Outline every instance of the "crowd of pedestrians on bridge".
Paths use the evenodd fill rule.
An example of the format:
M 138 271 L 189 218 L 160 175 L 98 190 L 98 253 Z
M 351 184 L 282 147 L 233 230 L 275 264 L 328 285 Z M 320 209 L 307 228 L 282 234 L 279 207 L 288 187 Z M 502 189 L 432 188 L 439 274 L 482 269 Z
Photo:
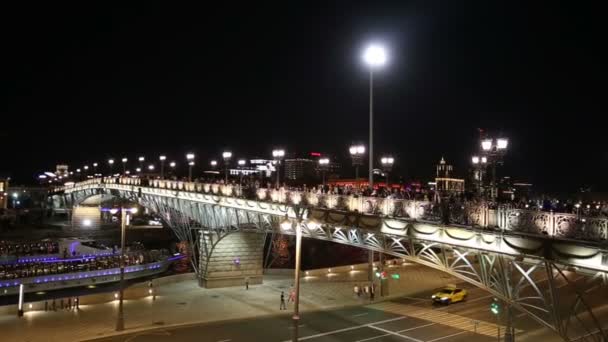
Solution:
M 19 243 L 7 241 L 0 241 L 0 256 L 25 256 L 36 255 L 55 254 L 59 253 L 59 246 L 57 242 L 47 241 L 29 242 Z

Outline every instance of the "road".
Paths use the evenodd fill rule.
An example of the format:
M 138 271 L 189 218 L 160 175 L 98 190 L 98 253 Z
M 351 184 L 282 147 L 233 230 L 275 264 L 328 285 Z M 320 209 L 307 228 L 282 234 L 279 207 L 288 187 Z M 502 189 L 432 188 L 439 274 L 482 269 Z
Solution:
M 447 306 L 434 306 L 429 300 L 430 293 L 424 293 L 417 297 L 407 297 L 363 306 L 316 312 L 306 313 L 302 316 L 299 326 L 300 341 L 322 342 L 327 341 L 373 341 L 405 341 L 418 342 L 455 341 L 480 342 L 497 340 L 496 318 L 488 309 L 492 298 L 482 290 L 469 287 L 470 295 L 468 301 Z M 95 340 L 97 342 L 125 342 L 204 341 L 225 342 L 248 341 L 290 341 L 293 333 L 293 324 L 289 313 L 282 315 L 233 321 L 160 329 Z M 518 340 L 526 340 L 526 333 L 533 331 L 545 341 L 560 341 L 559 337 L 529 319 L 525 320 L 518 319 L 516 325 Z M 480 321 L 475 329 L 474 321 Z

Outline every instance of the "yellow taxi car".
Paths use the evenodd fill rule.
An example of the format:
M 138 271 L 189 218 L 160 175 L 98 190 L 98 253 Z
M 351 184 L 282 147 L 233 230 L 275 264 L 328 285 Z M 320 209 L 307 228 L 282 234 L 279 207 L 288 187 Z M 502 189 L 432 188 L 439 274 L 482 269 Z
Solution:
M 468 294 L 466 289 L 459 288 L 451 285 L 447 285 L 439 291 L 431 296 L 431 298 L 434 303 L 438 303 L 447 305 L 453 303 L 465 300 Z

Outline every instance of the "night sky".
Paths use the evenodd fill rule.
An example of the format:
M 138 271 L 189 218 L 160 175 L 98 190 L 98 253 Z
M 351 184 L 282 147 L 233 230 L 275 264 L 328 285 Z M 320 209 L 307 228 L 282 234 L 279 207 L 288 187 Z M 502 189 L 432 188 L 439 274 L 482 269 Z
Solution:
M 19 8 L 3 7 L 0 11 L 2 38 L 0 85 L 3 148 L 0 160 L 0 172 L 23 182 L 31 181 L 37 172 L 54 169 L 55 163 L 66 162 L 74 168 L 96 161 L 142 154 L 155 161 L 161 152 L 183 164 L 185 151 L 195 151 L 200 165 L 229 147 L 237 157 L 268 157 L 273 147 L 282 144 L 290 152 L 322 151 L 346 160 L 350 142 L 366 141 L 368 125 L 368 69 L 361 63 L 360 52 L 368 41 L 384 42 L 390 49 L 389 65 L 375 74 L 376 151 L 393 153 L 403 177 L 427 180 L 441 156 L 454 164 L 457 172 L 464 176 L 472 153 L 477 149 L 478 127 L 510 138 L 510 148 L 502 173 L 533 183 L 542 191 L 574 190 L 587 185 L 598 191 L 608 191 L 608 145 L 606 135 L 606 71 L 604 11 L 575 1 L 568 7 L 553 2 L 481 1 L 372 1 L 364 5 L 348 1 L 284 1 L 273 4 L 228 2 L 221 8 L 204 1 L 201 7 L 169 7 L 148 3 L 144 6 L 112 7 L 107 1 L 96 7 L 30 5 Z

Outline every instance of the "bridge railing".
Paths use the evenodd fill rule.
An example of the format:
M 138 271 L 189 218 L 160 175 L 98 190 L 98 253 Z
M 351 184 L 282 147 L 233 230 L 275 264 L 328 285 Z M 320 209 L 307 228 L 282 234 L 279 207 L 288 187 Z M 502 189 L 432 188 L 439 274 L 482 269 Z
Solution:
M 122 178 L 109 177 L 94 179 L 72 185 L 73 189 L 101 183 L 141 186 L 235 197 L 285 204 L 304 204 L 320 208 L 399 218 L 403 218 L 434 223 L 472 226 L 534 234 L 540 234 L 558 237 L 595 241 L 608 239 L 608 217 L 584 217 L 576 214 L 558 213 L 526 209 L 519 209 L 503 206 L 492 208 L 483 203 L 472 202 L 460 203 L 438 203 L 426 201 L 345 195 L 340 195 L 279 189 L 258 188 L 254 193 L 251 189 L 240 188 L 240 185 L 190 182 L 157 179 L 151 180 L 136 178 Z

